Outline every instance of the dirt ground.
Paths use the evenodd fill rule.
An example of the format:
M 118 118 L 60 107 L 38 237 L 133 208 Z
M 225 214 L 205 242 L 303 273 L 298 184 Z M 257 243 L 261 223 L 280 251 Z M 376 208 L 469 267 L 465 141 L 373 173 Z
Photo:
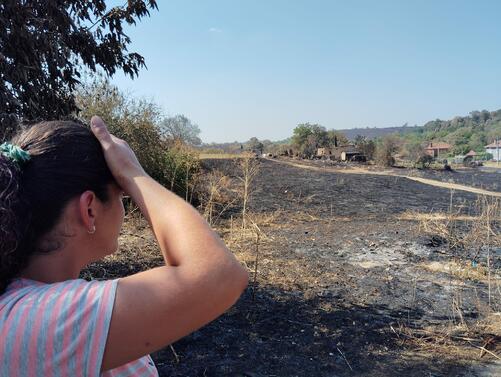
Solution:
M 492 249 L 491 304 L 488 303 L 488 287 L 484 256 L 451 249 L 442 240 L 420 234 L 416 214 L 445 213 L 453 206 L 461 215 L 476 216 L 476 194 L 435 187 L 399 177 L 312 171 L 263 159 L 251 203 L 252 217 L 259 228 L 259 244 L 252 228 L 241 230 L 238 205 L 229 209 L 216 221 L 215 228 L 251 274 L 251 283 L 237 304 L 219 319 L 153 356 L 161 376 L 490 376 L 501 375 L 500 355 L 501 351 L 501 292 L 499 276 L 501 256 L 500 249 Z M 83 276 L 98 278 L 123 276 L 161 263 L 154 241 L 143 221 L 132 216 L 124 228 L 121 240 L 121 252 L 104 262 L 91 266 Z M 205 169 L 220 169 L 232 178 L 237 174 L 234 163 L 229 160 L 204 160 Z M 495 188 L 497 173 L 485 173 L 491 176 L 481 178 L 491 191 Z M 470 178 L 462 177 L 461 184 L 467 184 Z M 446 176 L 432 178 L 447 181 Z

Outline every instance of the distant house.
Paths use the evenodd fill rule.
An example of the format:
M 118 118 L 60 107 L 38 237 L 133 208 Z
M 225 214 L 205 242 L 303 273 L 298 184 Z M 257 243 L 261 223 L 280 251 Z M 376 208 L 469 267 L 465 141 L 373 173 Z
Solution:
M 324 148 L 326 147 L 322 148 L 318 148 L 317 150 L 316 157 L 320 158 L 323 157 L 330 157 L 332 155 L 332 151 L 328 148 Z
M 332 158 L 336 160 L 341 160 L 341 154 L 346 151 L 349 151 L 355 149 L 355 146 L 353 145 L 342 145 L 344 146 L 339 146 L 332 148 Z
M 354 145 L 348 145 L 340 146 L 333 148 L 332 153 L 333 158 L 337 160 L 346 161 L 351 161 L 359 158 L 356 156 L 363 156 L 363 155 L 359 149 Z M 365 160 L 365 156 L 364 158 L 360 158 L 360 160 Z
M 462 163 L 469 162 L 475 161 L 478 155 L 478 153 L 472 150 L 470 150 L 466 155 L 462 156 L 463 158 L 463 159 Z
M 501 140 L 498 140 L 497 143 L 495 142 L 485 146 L 485 152 L 488 153 L 492 154 L 493 158 L 493 160 L 498 161 L 500 160 L 501 154 L 501 150 L 500 152 L 501 146 Z
M 448 153 L 452 147 L 452 146 L 446 143 L 442 142 L 430 142 L 428 146 L 425 149 L 425 153 L 433 157 L 434 158 L 438 158 L 443 155 Z

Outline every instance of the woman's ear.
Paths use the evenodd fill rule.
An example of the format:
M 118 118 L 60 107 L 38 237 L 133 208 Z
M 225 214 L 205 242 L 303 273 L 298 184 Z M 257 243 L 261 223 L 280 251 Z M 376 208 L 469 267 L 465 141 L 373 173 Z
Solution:
M 79 202 L 79 206 L 80 218 L 84 226 L 89 234 L 93 234 L 95 231 L 95 222 L 97 210 L 97 199 L 95 194 L 93 191 L 87 190 L 80 195 Z

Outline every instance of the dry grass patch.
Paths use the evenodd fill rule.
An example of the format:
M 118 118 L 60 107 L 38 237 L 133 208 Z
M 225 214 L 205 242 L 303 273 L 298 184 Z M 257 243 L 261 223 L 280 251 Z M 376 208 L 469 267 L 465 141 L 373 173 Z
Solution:
M 480 281 L 485 281 L 488 276 L 488 272 L 486 267 L 478 265 L 474 266 L 471 262 L 469 263 L 465 261 L 433 261 L 420 264 L 420 267 L 432 272 L 437 272 L 450 274 L 452 276 L 459 279 L 466 279 Z
M 199 157 L 201 160 L 206 159 L 238 159 L 243 158 L 249 156 L 249 154 L 243 153 L 236 154 L 226 153 L 200 153 Z
M 483 322 L 479 322 L 473 326 L 457 325 L 439 326 L 430 326 L 422 328 L 414 328 L 401 324 L 398 326 L 390 326 L 391 330 L 395 333 L 401 346 L 409 346 L 416 349 L 430 353 L 434 353 L 468 359 L 484 359 L 501 360 L 501 326 L 494 329 L 492 319 L 487 324 Z M 497 321 L 496 325 L 501 325 L 501 323 Z

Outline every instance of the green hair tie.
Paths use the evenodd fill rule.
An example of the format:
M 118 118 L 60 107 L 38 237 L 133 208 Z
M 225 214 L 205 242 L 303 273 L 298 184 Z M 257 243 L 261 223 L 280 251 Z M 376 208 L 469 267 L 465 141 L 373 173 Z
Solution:
M 12 144 L 5 141 L 0 147 L 0 153 L 5 156 L 16 162 L 20 166 L 30 160 L 31 157 L 29 153 L 18 146 Z

